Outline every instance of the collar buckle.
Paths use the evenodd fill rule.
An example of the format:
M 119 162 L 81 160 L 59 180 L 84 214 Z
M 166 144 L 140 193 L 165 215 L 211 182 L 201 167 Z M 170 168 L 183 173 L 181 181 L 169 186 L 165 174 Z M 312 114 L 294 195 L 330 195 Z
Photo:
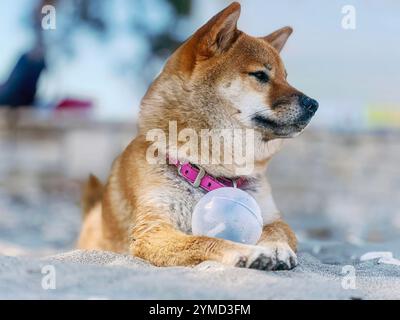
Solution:
M 201 182 L 201 181 L 205 175 L 206 173 L 204 169 L 202 167 L 196 166 L 199 170 L 199 171 L 194 182 L 192 183 L 193 187 L 198 188 L 200 186 Z
M 188 180 L 192 186 L 196 188 L 200 187 L 201 182 L 203 178 L 206 174 L 206 172 L 202 167 L 189 164 L 190 166 L 195 168 L 199 170 L 196 177 L 194 181 L 192 182 Z M 187 179 L 182 173 L 182 168 L 184 164 L 180 163 L 179 164 L 177 170 L 179 175 L 186 178 Z

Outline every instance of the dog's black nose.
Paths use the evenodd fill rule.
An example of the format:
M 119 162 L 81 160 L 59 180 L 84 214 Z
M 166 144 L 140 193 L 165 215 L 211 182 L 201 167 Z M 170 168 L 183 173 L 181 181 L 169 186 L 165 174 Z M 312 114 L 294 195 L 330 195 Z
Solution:
M 317 110 L 319 105 L 317 101 L 305 95 L 301 95 L 299 99 L 299 100 L 301 107 L 302 107 L 310 113 L 314 114 Z

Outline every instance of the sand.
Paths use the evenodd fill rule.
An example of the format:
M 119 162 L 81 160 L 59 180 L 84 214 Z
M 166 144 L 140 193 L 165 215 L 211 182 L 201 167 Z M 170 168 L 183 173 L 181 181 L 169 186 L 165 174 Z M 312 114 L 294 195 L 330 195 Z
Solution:
M 396 258 L 400 256 L 400 243 L 359 247 L 337 243 L 317 242 L 302 243 L 299 255 L 299 266 L 291 271 L 268 272 L 230 267 L 208 261 L 194 267 L 177 267 L 161 268 L 153 266 L 140 259 L 108 252 L 90 251 L 72 251 L 42 258 L 0 256 L 0 299 L 7 299 L 400 299 L 400 266 L 380 263 L 378 259 L 359 261 L 362 255 L 371 251 L 391 251 Z M 55 289 L 43 289 L 42 283 L 47 278 L 50 269 L 55 271 Z M 343 272 L 351 270 L 347 277 Z

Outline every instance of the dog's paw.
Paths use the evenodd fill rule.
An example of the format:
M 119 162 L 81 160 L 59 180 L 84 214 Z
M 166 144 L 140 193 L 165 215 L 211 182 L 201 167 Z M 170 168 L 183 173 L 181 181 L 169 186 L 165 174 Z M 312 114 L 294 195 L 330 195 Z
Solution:
M 295 267 L 298 263 L 296 254 L 286 242 L 276 242 L 270 241 L 272 242 L 263 242 L 258 245 L 268 250 L 271 254 L 272 266 L 272 270 L 289 270 Z
M 242 250 L 234 252 L 230 252 L 225 256 L 224 263 L 238 267 L 255 269 L 260 270 L 288 270 L 294 268 L 297 264 L 297 258 L 295 254 L 288 244 L 279 242 L 267 242 L 262 245 L 252 246 L 246 246 L 246 250 Z

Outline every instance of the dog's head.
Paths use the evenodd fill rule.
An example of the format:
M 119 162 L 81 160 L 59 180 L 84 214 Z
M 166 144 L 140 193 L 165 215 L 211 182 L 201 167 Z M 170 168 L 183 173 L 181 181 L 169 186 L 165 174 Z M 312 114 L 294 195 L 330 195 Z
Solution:
M 240 13 L 240 4 L 233 3 L 210 20 L 182 45 L 172 57 L 165 68 L 166 73 L 174 75 L 181 79 L 187 93 L 188 104 L 194 106 L 193 111 L 208 114 L 212 117 L 217 113 L 221 115 L 231 115 L 231 120 L 226 117 L 223 121 L 234 121 L 246 128 L 253 128 L 260 133 L 264 141 L 279 138 L 293 137 L 304 129 L 318 108 L 318 103 L 291 86 L 286 80 L 287 74 L 279 53 L 292 32 L 290 26 L 280 29 L 267 36 L 258 38 L 247 35 L 237 29 L 237 23 Z M 203 112 L 197 108 L 202 108 L 208 111 Z

